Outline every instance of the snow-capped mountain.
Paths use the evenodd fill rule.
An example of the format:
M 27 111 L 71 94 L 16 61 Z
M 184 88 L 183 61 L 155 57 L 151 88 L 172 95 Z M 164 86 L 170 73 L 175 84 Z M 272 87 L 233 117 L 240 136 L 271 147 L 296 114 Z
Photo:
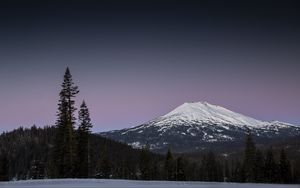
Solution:
M 176 151 L 192 151 L 206 149 L 209 147 L 222 147 L 226 144 L 235 145 L 243 144 L 245 133 L 250 130 L 257 141 L 275 139 L 279 139 L 300 134 L 300 127 L 290 124 L 277 121 L 270 122 L 257 120 L 253 118 L 234 112 L 222 107 L 210 104 L 206 102 L 196 102 L 194 103 L 185 103 L 176 108 L 172 111 L 162 116 L 136 127 L 126 129 L 100 133 L 102 135 L 131 145 L 138 148 L 148 143 L 153 150 L 164 151 L 171 146 Z

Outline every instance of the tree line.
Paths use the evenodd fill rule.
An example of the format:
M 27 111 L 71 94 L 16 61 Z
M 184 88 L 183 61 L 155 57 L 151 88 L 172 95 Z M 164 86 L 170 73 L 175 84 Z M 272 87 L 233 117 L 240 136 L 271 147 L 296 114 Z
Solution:
M 196 181 L 237 182 L 282 183 L 300 183 L 300 160 L 291 161 L 283 148 L 280 152 L 271 148 L 265 151 L 257 148 L 252 138 L 250 130 L 246 136 L 244 155 L 237 156 L 231 155 L 223 155 L 210 151 L 202 153 L 200 157 L 194 157 L 184 154 L 177 154 L 172 152 L 171 146 L 165 155 L 152 153 L 148 144 L 141 149 L 134 149 L 123 143 L 117 142 L 91 133 L 92 124 L 89 113 L 89 109 L 84 101 L 81 104 L 76 117 L 75 98 L 79 91 L 77 86 L 74 83 L 69 69 L 67 68 L 65 72 L 61 90 L 59 94 L 59 99 L 57 115 L 57 120 L 54 126 L 49 126 L 42 128 L 38 128 L 34 126 L 30 128 L 21 128 L 0 135 L 0 181 L 24 179 L 65 178 L 107 178 L 151 180 Z
M 293 183 L 299 183 L 299 160 L 297 165 L 292 165 L 286 154 L 285 150 L 281 149 L 279 156 L 275 157 L 275 152 L 271 147 L 264 152 L 257 148 L 256 147 L 252 139 L 250 131 L 247 135 L 244 153 L 243 157 L 240 159 L 228 156 L 218 156 L 213 152 L 210 151 L 202 154 L 202 158 L 194 161 L 182 155 L 178 155 L 175 157 L 169 148 L 161 169 L 162 174 L 158 172 L 153 173 L 157 168 L 156 164 L 152 162 L 146 154 L 149 153 L 149 147 L 144 147 L 140 157 L 140 169 L 142 179 L 150 180 L 154 180 L 160 175 L 160 179 L 178 181 L 203 181 L 226 182 L 257 183 L 282 183 L 286 184 Z

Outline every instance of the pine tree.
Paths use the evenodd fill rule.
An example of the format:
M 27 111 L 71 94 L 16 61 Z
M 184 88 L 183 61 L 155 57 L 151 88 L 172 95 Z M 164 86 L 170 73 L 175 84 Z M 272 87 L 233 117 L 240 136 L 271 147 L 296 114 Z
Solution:
M 275 161 L 273 151 L 271 147 L 267 152 L 265 161 L 264 170 L 264 176 L 265 182 L 274 183 L 278 182 L 277 175 L 277 165 Z
M 31 167 L 29 171 L 29 178 L 32 179 L 43 179 L 45 176 L 45 167 L 43 163 L 39 160 L 33 160 L 31 164 Z
M 254 164 L 254 182 L 263 182 L 264 178 L 264 157 L 262 153 L 258 148 L 256 151 L 256 152 Z
M 77 86 L 75 86 L 72 80 L 72 76 L 68 68 L 67 68 L 65 72 L 64 79 L 62 84 L 62 88 L 59 95 L 60 97 L 58 107 L 56 127 L 56 132 L 53 155 L 55 168 L 56 170 L 55 177 L 60 178 L 65 178 L 74 177 L 75 148 L 74 131 L 74 127 L 76 118 L 74 116 L 75 109 L 76 111 L 74 98 L 79 91 Z
M 300 159 L 293 161 L 293 163 L 291 163 L 292 179 L 292 183 L 296 183 L 300 184 Z
M 100 177 L 102 178 L 109 179 L 111 174 L 111 163 L 108 157 L 106 156 L 105 155 L 101 162 L 100 169 Z
M 107 152 L 107 147 L 105 144 L 105 146 L 102 153 L 102 159 L 100 161 L 100 166 L 97 174 L 99 175 L 96 175 L 100 178 L 102 178 L 109 179 L 111 174 L 111 162 Z
M 286 156 L 284 149 L 281 150 L 281 151 L 279 163 L 279 171 L 280 179 L 280 183 L 291 183 L 291 179 L 292 175 L 291 172 L 291 168 L 290 163 Z
M 255 160 L 256 148 L 254 143 L 252 139 L 252 136 L 250 130 L 248 130 L 246 141 L 245 156 L 244 161 L 245 179 L 246 182 L 254 182 L 255 178 L 254 172 L 255 164 Z
M 83 101 L 80 107 L 78 121 L 79 119 L 79 126 L 77 132 L 77 159 L 76 163 L 77 171 L 77 177 L 80 178 L 87 178 L 89 174 L 89 146 L 89 134 L 90 136 L 92 126 L 88 108 L 85 102 L 86 101 Z
M 228 161 L 226 159 L 224 160 L 223 171 L 223 181 L 226 182 L 230 180 L 231 178 L 231 174 L 230 173 Z
M 9 162 L 7 156 L 5 154 L 1 154 L 3 155 L 0 155 L 0 181 L 7 181 L 9 180 L 8 169 L 8 164 Z
M 165 179 L 168 180 L 173 180 L 174 178 L 174 172 L 173 157 L 172 153 L 170 148 L 169 148 L 166 155 L 165 163 L 164 167 L 165 173 Z
M 208 152 L 203 158 L 202 163 L 203 177 L 205 181 L 219 181 L 220 179 L 220 174 L 222 174 L 222 169 L 219 169 L 218 166 L 215 155 L 212 151 Z
M 240 161 L 237 161 L 235 165 L 235 167 L 233 167 L 232 179 L 230 179 L 234 182 L 245 182 L 245 174 L 244 169 Z
M 151 178 L 151 160 L 149 154 L 150 147 L 147 143 L 146 146 L 143 147 L 140 155 L 140 160 L 139 164 L 141 175 L 141 179 L 146 180 L 150 180 Z
M 176 180 L 179 181 L 185 181 L 186 179 L 185 166 L 183 157 L 178 157 L 176 160 Z
M 151 167 L 152 165 L 151 170 L 151 178 L 152 180 L 156 180 L 160 179 L 160 174 L 159 170 L 158 161 L 153 161 Z

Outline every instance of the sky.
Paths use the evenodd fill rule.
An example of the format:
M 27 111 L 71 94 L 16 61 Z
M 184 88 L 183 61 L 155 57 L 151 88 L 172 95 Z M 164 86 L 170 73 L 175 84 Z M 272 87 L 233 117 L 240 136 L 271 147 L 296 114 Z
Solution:
M 29 127 L 34 124 L 38 126 L 52 125 L 55 123 L 59 91 L 65 69 L 69 67 L 74 81 L 79 88 L 80 92 L 76 99 L 76 107 L 84 98 L 90 110 L 95 132 L 125 128 L 139 125 L 156 117 L 167 113 L 185 102 L 206 101 L 261 120 L 277 120 L 300 125 L 300 19 L 300 15 L 296 1 L 214 1 L 181 1 L 177 0 L 147 1 L 130 0 L 126 1 L 55 1 L 21 1 L 0 1 L 0 132 L 14 129 L 20 126 Z

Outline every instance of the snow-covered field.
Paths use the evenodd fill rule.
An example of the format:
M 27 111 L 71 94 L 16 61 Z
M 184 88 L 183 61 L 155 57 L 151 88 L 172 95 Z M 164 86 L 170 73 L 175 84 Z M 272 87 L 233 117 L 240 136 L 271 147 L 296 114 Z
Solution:
M 300 188 L 300 185 L 292 185 L 270 184 L 250 184 L 228 183 L 202 182 L 178 182 L 156 181 L 144 181 L 122 180 L 111 180 L 89 179 L 61 179 L 57 180 L 30 180 L 24 181 L 4 182 L 0 183 L 0 188 L 8 188 L 25 187 L 54 188 L 77 187 L 88 188 L 92 187 L 103 188 L 135 188 L 179 188 Z

